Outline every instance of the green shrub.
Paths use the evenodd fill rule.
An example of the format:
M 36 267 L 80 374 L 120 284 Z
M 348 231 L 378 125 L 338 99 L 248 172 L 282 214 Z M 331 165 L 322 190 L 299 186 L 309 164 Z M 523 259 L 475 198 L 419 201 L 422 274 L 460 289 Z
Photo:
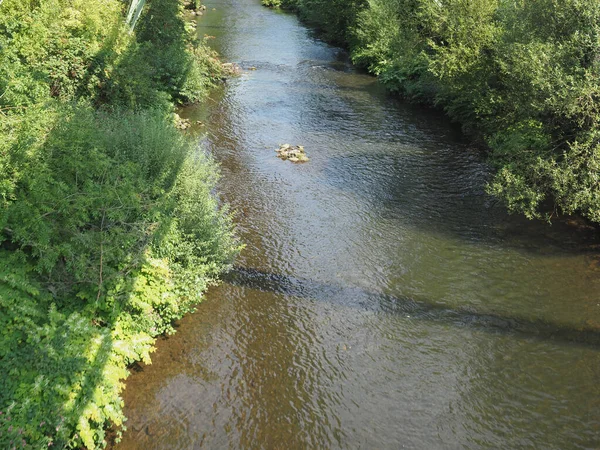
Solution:
M 203 247 L 199 251 L 208 261 L 215 260 L 219 264 L 228 259 L 217 251 L 224 242 L 219 241 L 228 228 L 217 213 L 210 193 L 216 168 L 205 158 L 197 163 L 193 177 L 205 190 L 200 192 L 197 184 L 190 184 L 189 175 L 191 145 L 169 122 L 168 116 L 158 110 L 133 113 L 120 111 L 96 112 L 87 107 L 63 108 L 55 114 L 55 121 L 44 142 L 40 144 L 28 173 L 20 179 L 11 201 L 5 209 L 3 225 L 10 230 L 11 243 L 25 249 L 34 260 L 34 269 L 54 291 L 68 296 L 75 295 L 91 302 L 109 290 L 109 286 L 140 262 L 156 230 L 177 221 L 179 208 L 191 208 L 186 190 L 193 190 L 204 209 L 195 210 L 196 217 L 190 221 L 182 212 L 180 227 L 185 225 L 184 230 L 193 225 L 194 245 Z M 182 190 L 180 185 L 187 182 L 189 189 Z M 179 241 L 193 231 L 186 231 Z
M 105 443 L 104 429 L 111 424 L 118 430 L 124 420 L 119 394 L 130 363 L 148 360 L 156 335 L 173 332 L 172 322 L 193 309 L 206 289 L 231 262 L 239 249 L 227 207 L 219 204 L 213 193 L 218 176 L 216 165 L 172 125 L 173 102 L 200 101 L 221 75 L 221 65 L 212 52 L 189 36 L 179 0 L 148 1 L 137 33 L 130 34 L 124 25 L 123 4 L 118 0 L 50 0 L 46 2 L 6 0 L 0 5 L 0 448 L 102 448 Z
M 300 0 L 261 0 L 262 5 L 267 7 L 278 8 L 280 7 L 284 9 L 291 10 L 297 10 Z
M 154 338 L 161 333 L 173 331 L 171 323 L 193 308 L 209 283 L 230 264 L 239 246 L 232 232 L 232 224 L 226 209 L 220 209 L 212 193 L 217 177 L 216 167 L 171 125 L 170 118 L 160 111 L 97 113 L 87 106 L 56 110 L 46 141 L 38 144 L 35 162 L 16 183 L 13 196 L 4 208 L 5 243 L 12 252 L 3 251 L 0 272 L 0 313 L 2 329 L 0 372 L 11 376 L 2 378 L 0 410 L 11 418 L 12 432 L 0 435 L 0 443 L 8 446 L 20 437 L 37 449 L 47 444 L 101 446 L 104 439 L 103 428 L 110 423 L 120 425 L 123 419 L 119 395 L 127 365 L 139 360 L 147 360 Z
M 122 21 L 120 1 L 93 2 L 57 0 L 41 1 L 5 0 L 0 8 L 0 106 L 14 107 L 31 105 L 46 100 L 49 96 L 70 99 L 77 95 L 93 97 L 95 91 L 106 75 L 103 70 L 110 62 L 110 57 L 121 50 L 120 37 L 125 35 Z

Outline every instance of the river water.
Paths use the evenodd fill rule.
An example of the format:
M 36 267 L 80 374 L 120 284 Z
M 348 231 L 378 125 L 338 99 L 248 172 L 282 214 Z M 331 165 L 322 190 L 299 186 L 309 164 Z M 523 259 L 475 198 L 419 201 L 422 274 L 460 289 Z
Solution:
M 198 29 L 227 60 L 239 63 L 245 72 L 214 94 L 208 104 L 184 111 L 189 118 L 207 123 L 202 145 L 222 164 L 221 196 L 236 209 L 239 230 L 246 247 L 225 283 L 211 290 L 196 312 L 180 322 L 176 335 L 159 341 L 152 365 L 140 368 L 128 380 L 124 395 L 129 422 L 120 449 L 210 448 L 215 449 L 298 449 L 309 448 L 378 449 L 529 448 L 600 448 L 600 242 L 595 232 L 566 220 L 549 225 L 509 215 L 483 192 L 489 173 L 480 154 L 439 114 L 389 98 L 373 78 L 352 70 L 343 51 L 320 42 L 292 15 L 263 8 L 258 0 L 211 1 Z M 303 144 L 311 161 L 301 165 L 279 160 L 274 151 L 280 143 Z

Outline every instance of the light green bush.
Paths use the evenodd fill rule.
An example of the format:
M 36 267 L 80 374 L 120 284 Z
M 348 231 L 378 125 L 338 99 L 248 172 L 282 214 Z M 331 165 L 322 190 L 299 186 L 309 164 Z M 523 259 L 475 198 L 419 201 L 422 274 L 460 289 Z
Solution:
M 219 204 L 213 193 L 218 175 L 217 166 L 172 125 L 173 102 L 200 101 L 221 75 L 221 66 L 214 54 L 190 37 L 182 17 L 182 6 L 178 0 L 148 1 L 138 32 L 131 35 L 123 24 L 123 3 L 117 0 L 50 0 L 46 2 L 6 0 L 0 5 L 0 448 L 103 448 L 106 427 L 112 424 L 118 431 L 124 420 L 120 394 L 129 364 L 148 360 L 156 335 L 173 332 L 172 322 L 193 309 L 207 288 L 230 263 L 240 248 L 227 207 Z
M 51 441 L 62 446 L 71 443 L 92 448 L 102 445 L 104 427 L 110 423 L 120 425 L 123 419 L 119 394 L 128 363 L 147 359 L 155 336 L 172 330 L 172 322 L 195 307 L 208 284 L 230 264 L 239 247 L 226 209 L 220 210 L 212 193 L 217 177 L 216 167 L 173 127 L 161 111 L 99 113 L 86 106 L 56 110 L 45 141 L 40 143 L 26 174 L 16 184 L 13 196 L 4 209 L 5 246 L 0 275 L 0 308 L 3 328 L 0 362 L 3 386 L 0 392 L 0 411 L 10 415 L 14 433 L 0 434 L 0 443 L 8 445 L 20 436 L 37 449 Z

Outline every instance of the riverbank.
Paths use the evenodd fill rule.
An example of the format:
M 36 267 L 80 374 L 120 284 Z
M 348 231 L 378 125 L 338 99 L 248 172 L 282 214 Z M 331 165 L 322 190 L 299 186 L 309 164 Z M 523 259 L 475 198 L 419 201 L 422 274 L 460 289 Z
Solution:
M 175 129 L 174 105 L 201 101 L 225 74 L 216 54 L 194 36 L 194 27 L 184 20 L 184 3 L 177 0 L 147 1 L 133 31 L 126 6 L 118 0 L 78 2 L 53 1 L 35 5 L 17 0 L 5 0 L 0 6 L 0 244 L 0 445 L 4 448 L 102 448 L 105 444 L 105 428 L 111 424 L 120 430 L 125 419 L 120 394 L 131 363 L 148 360 L 157 336 L 173 332 L 173 322 L 194 309 L 207 287 L 215 282 L 240 249 L 228 210 L 213 194 L 219 169 L 191 138 Z

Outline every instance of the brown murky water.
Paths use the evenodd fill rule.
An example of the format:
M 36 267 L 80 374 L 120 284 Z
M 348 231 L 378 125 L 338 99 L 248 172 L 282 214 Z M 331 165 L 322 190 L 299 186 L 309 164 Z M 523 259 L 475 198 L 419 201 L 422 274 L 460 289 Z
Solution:
M 440 115 L 388 98 L 373 78 L 354 72 L 342 52 L 315 39 L 293 16 L 260 7 L 260 0 L 211 1 L 198 33 L 217 37 L 211 41 L 223 57 L 249 70 L 215 94 L 209 104 L 186 112 L 194 120 L 205 120 L 207 132 L 202 144 L 222 165 L 221 193 L 237 209 L 240 233 L 248 246 L 224 284 L 211 290 L 197 312 L 181 321 L 177 334 L 159 342 L 152 364 L 131 375 L 124 394 L 129 428 L 119 449 L 229 448 L 262 449 L 342 448 L 347 449 L 600 448 L 600 270 L 595 232 L 561 223 L 550 226 L 510 216 L 483 193 L 488 172 L 479 154 L 468 146 Z M 312 161 L 300 166 L 276 159 L 274 149 L 283 142 L 304 145 Z

